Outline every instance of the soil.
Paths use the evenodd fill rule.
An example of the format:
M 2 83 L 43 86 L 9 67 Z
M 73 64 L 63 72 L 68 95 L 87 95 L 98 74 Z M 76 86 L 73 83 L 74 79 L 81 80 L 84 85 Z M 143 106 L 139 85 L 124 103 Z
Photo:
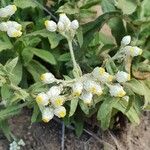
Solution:
M 146 112 L 145 112 L 141 118 L 141 122 L 139 126 L 134 126 L 127 122 L 127 126 L 120 131 L 105 131 L 105 132 L 100 129 L 99 129 L 95 132 L 94 130 L 89 131 L 89 129 L 84 131 L 81 137 L 79 138 L 74 134 L 74 130 L 71 128 L 66 127 L 65 129 L 64 140 L 64 144 L 65 150 L 118 150 L 116 149 L 123 150 L 150 150 L 150 113 Z M 60 121 L 53 120 L 49 123 L 48 124 L 42 123 L 35 123 L 31 125 L 30 120 L 30 118 L 31 112 L 27 110 L 23 110 L 21 115 L 15 117 L 11 119 L 10 118 L 10 122 L 11 128 L 15 136 L 19 139 L 23 139 L 26 144 L 22 149 L 23 150 L 61 150 L 62 125 Z M 2 133 L 0 135 L 0 150 L 8 150 L 9 143 Z

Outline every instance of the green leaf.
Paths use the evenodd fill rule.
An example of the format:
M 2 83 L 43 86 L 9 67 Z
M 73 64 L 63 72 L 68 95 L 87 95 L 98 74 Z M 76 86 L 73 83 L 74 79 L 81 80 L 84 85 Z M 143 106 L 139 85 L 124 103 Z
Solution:
M 34 77 L 32 78 L 36 81 L 39 81 L 41 74 L 46 73 L 44 72 L 48 72 L 48 70 L 41 64 L 37 61 L 34 60 L 33 59 L 27 67 L 28 72 L 30 72 L 30 74 Z
M 12 44 L 8 42 L 4 42 L 0 41 L 0 52 L 4 50 L 11 49 L 13 48 L 13 45 Z
M 32 123 L 36 122 L 39 114 L 40 114 L 40 111 L 38 105 L 35 103 L 32 115 L 31 120 Z
M 45 61 L 51 64 L 55 65 L 56 63 L 55 57 L 54 57 L 52 53 L 46 50 L 34 48 L 30 48 L 30 49 L 34 54 L 35 55 L 39 57 Z
M 5 136 L 6 136 L 9 141 L 11 141 L 11 131 L 7 120 L 1 120 L 0 123 L 0 128 L 3 132 Z
M 18 57 L 17 57 L 13 59 L 8 61 L 7 62 L 5 65 L 6 70 L 11 73 L 17 64 L 18 60 Z
M 129 88 L 134 92 L 139 95 L 144 95 L 145 91 L 145 90 L 143 86 L 140 81 L 136 80 L 137 79 L 133 79 L 130 81 L 125 83 L 125 87 L 126 85 L 128 89 Z
M 148 0 L 143 0 L 141 6 L 142 10 L 141 11 L 141 17 L 149 17 L 150 15 L 149 7 L 150 5 L 150 1 Z
M 79 100 L 79 104 L 82 111 L 87 115 L 89 114 L 89 107 L 85 104 L 84 104 L 82 100 Z
M 30 7 L 34 8 L 37 7 L 37 3 L 34 2 L 34 0 L 14 0 L 14 4 L 18 7 L 24 9 Z
M 140 122 L 140 120 L 137 113 L 133 107 L 129 107 L 131 108 L 127 111 L 126 110 L 128 105 L 126 101 L 122 100 L 121 100 L 116 104 L 114 105 L 114 109 L 115 108 L 119 110 L 128 117 L 128 118 L 132 123 L 139 124 Z
M 20 114 L 21 109 L 26 106 L 26 103 L 18 105 L 13 105 L 9 107 L 8 107 L 5 109 L 1 109 L 0 112 L 0 121 L 7 119 L 13 116 L 18 114 L 19 112 Z
M 32 52 L 30 47 L 27 47 L 23 49 L 21 54 L 22 54 L 24 65 L 25 66 L 27 66 L 30 62 L 32 59 L 34 54 L 32 53 L 34 52 Z
M 78 137 L 80 137 L 83 131 L 84 123 L 85 122 L 81 119 L 76 119 L 74 123 L 75 127 L 75 132 Z
M 111 118 L 113 108 L 118 102 L 119 101 L 115 98 L 111 97 L 107 97 L 101 105 L 98 111 L 97 116 L 97 118 L 100 122 L 101 120 L 101 125 L 102 129 L 106 130 L 108 127 L 109 129 Z
M 77 31 L 76 37 L 77 35 L 78 42 L 80 46 L 81 47 L 83 43 L 83 36 L 82 27 L 80 27 Z
M 73 116 L 77 108 L 79 99 L 77 98 L 75 98 L 71 100 L 70 107 L 69 117 Z
M 60 61 L 65 61 L 65 62 L 70 60 L 71 58 L 70 53 L 63 53 L 65 54 L 60 55 L 58 59 Z
M 18 61 L 17 65 L 15 66 L 12 72 L 12 75 L 9 76 L 10 81 L 14 84 L 17 85 L 19 84 L 22 78 L 22 65 L 21 61 Z
M 1 94 L 2 100 L 3 100 L 7 102 L 9 100 L 11 100 L 9 99 L 13 96 L 13 92 L 9 86 L 10 85 L 4 84 L 1 88 Z
M 57 47 L 61 39 L 62 41 L 63 37 L 62 36 L 52 32 L 48 35 L 48 39 L 51 46 L 51 49 L 53 49 Z
M 136 10 L 137 6 L 137 2 L 132 0 L 117 0 L 116 5 L 118 8 L 122 10 L 123 14 L 125 14 L 130 15 L 131 14 Z

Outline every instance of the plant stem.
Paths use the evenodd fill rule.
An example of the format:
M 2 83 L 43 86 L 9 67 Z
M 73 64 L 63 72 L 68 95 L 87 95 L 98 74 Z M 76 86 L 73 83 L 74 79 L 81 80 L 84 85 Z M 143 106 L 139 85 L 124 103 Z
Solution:
M 75 57 L 73 50 L 72 44 L 72 40 L 68 40 L 69 50 L 70 50 L 71 58 L 73 63 L 73 67 L 78 73 L 78 67 L 76 62 Z

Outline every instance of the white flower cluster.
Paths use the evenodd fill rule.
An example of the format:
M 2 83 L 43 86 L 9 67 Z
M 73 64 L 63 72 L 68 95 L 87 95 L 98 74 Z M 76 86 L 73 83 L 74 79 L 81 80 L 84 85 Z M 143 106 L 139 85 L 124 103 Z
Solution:
M 121 46 L 123 47 L 123 50 L 127 56 L 132 56 L 132 57 L 136 56 L 141 55 L 143 51 L 141 51 L 143 50 L 136 46 L 129 46 L 129 45 L 131 41 L 131 37 L 128 35 L 124 37 L 123 38 L 121 42 Z
M 3 31 L 8 33 L 6 34 L 10 37 L 20 37 L 22 34 L 21 29 L 22 31 L 22 26 L 18 23 L 14 21 L 6 21 L 8 22 L 4 22 L 0 23 L 0 31 Z
M 69 38 L 73 38 L 75 34 L 75 32 L 79 27 L 79 22 L 76 20 L 70 21 L 70 19 L 65 15 L 67 14 L 62 13 L 64 14 L 60 14 L 58 23 L 56 24 L 54 21 L 50 20 L 46 20 L 45 23 L 46 29 L 50 31 L 50 32 L 54 32 L 57 31 L 64 36 L 67 36 Z
M 0 31 L 7 32 L 7 35 L 10 37 L 20 37 L 22 34 L 21 29 L 22 31 L 22 26 L 18 23 L 14 21 L 9 21 L 5 22 L 1 22 L 0 25 Z M 17 9 L 15 5 L 9 5 L 4 8 L 1 8 L 0 11 L 0 17 L 9 17 L 14 14 Z
M 1 18 L 5 18 L 10 17 L 16 12 L 17 8 L 15 5 L 9 5 L 5 7 L 0 9 L 0 16 Z
M 108 86 L 110 95 L 116 97 L 124 97 L 126 93 L 121 85 L 121 84 L 130 80 L 130 76 L 127 72 L 120 71 L 114 76 L 113 76 L 106 72 L 104 68 L 100 67 L 96 67 L 91 73 L 87 74 L 86 74 L 75 80 L 73 79 L 68 81 L 56 79 L 52 73 L 46 73 L 41 75 L 41 81 L 46 84 L 56 83 L 57 85 L 52 86 L 48 91 L 37 94 L 36 101 L 42 113 L 42 120 L 45 122 L 49 122 L 54 116 L 55 115 L 60 118 L 64 117 L 66 114 L 66 110 L 64 106 L 62 105 L 66 102 L 65 101 L 73 99 L 75 97 L 77 97 L 82 100 L 85 104 L 90 105 L 91 105 L 93 101 L 93 97 L 96 95 L 99 96 L 103 94 L 103 92 L 104 86 Z M 70 88 L 70 90 L 65 91 L 65 89 L 67 89 Z M 116 80 L 118 83 L 113 82 Z
M 63 105 L 65 101 L 65 96 L 61 95 L 62 90 L 62 86 L 61 85 L 57 86 L 59 85 L 55 86 L 52 86 L 48 91 L 44 93 L 44 92 L 38 94 L 36 98 L 36 101 L 39 106 L 40 109 L 42 114 L 42 120 L 45 122 L 49 122 L 54 116 L 55 115 L 60 118 L 63 118 L 66 114 L 66 110 L 64 106 Z M 43 82 L 44 83 L 49 84 L 55 82 L 55 76 L 54 78 L 53 74 L 49 73 L 44 73 L 46 74 L 41 75 L 41 79 Z
M 22 139 L 18 141 L 19 142 L 13 141 L 10 145 L 9 150 L 20 150 L 21 148 L 21 146 L 25 146 L 25 144 L 23 140 Z

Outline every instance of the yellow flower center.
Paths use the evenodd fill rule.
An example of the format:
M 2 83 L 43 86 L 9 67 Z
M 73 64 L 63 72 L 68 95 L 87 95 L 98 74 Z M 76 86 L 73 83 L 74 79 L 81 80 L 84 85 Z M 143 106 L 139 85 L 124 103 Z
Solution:
M 12 6 L 14 11 L 18 10 L 16 9 L 18 8 L 14 5 Z
M 57 106 L 61 106 L 63 103 L 63 99 L 61 98 L 57 98 L 55 101 L 55 105 Z
M 105 73 L 105 69 L 101 67 L 99 69 L 99 74 L 102 75 Z
M 45 23 L 46 28 L 48 26 L 48 22 L 50 21 L 46 20 Z
M 62 119 L 66 114 L 66 112 L 65 111 L 61 111 L 60 113 L 59 111 L 59 115 Z
M 98 92 L 97 91 L 95 87 L 92 87 L 89 91 L 89 92 L 94 93 Z
M 79 91 L 74 91 L 72 95 L 75 96 L 80 96 L 81 92 Z
M 123 97 L 126 93 L 126 92 L 122 90 L 123 91 L 118 92 L 117 97 Z
M 43 102 L 43 98 L 41 96 L 37 96 L 36 98 L 36 102 L 39 103 L 39 104 Z
M 134 54 L 134 48 L 132 46 L 130 49 L 131 54 Z
M 141 48 L 139 51 L 139 55 L 141 55 L 143 51 L 142 50 Z
M 41 82 L 42 81 L 45 80 L 45 75 L 43 73 L 40 77 Z
M 49 119 L 45 117 L 46 118 L 42 118 L 43 122 L 48 123 L 49 121 Z
M 130 80 L 131 78 L 130 74 L 129 74 L 127 79 Z
M 16 31 L 14 32 L 13 33 L 13 37 L 17 37 L 21 36 L 21 33 L 17 31 Z
M 108 80 L 110 83 L 113 79 L 113 76 L 111 75 L 109 75 Z

